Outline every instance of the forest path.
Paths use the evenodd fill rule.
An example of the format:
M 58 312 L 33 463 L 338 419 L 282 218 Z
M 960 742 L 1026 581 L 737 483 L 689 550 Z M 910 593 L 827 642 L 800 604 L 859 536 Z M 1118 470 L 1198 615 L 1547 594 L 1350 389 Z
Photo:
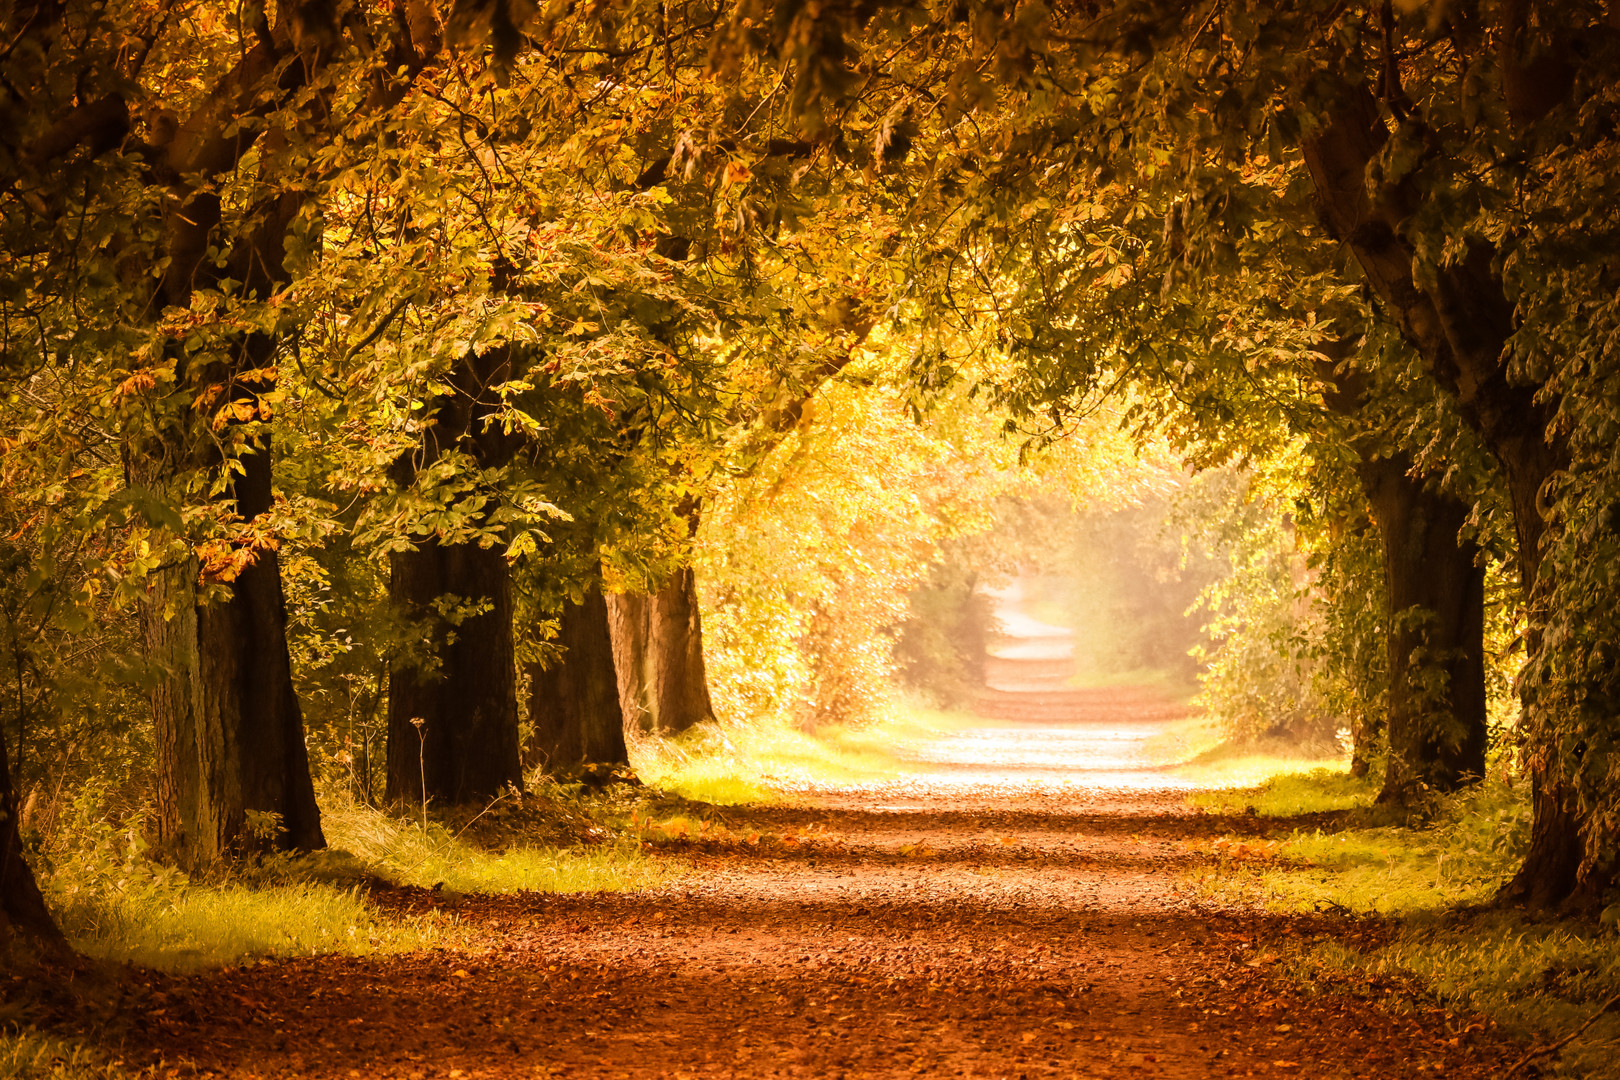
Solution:
M 1347 995 L 1299 997 L 1270 975 L 1268 941 L 1341 936 L 1355 928 L 1318 917 L 1288 918 L 1202 900 L 1183 889 L 1178 873 L 1204 857 L 1191 843 L 1231 832 L 1285 831 L 1290 824 L 1200 815 L 1144 758 L 1147 741 L 1180 713 L 1176 704 L 1143 691 L 1069 689 L 1061 642 L 1030 635 L 1001 650 L 975 724 L 920 749 L 908 774 L 883 784 L 802 792 L 798 806 L 725 809 L 728 824 L 777 836 L 769 845 L 716 844 L 683 852 L 696 871 L 669 886 L 641 893 L 467 897 L 450 902 L 411 892 L 404 907 L 453 903 L 473 934 L 467 946 L 401 957 L 296 959 L 165 981 L 143 1042 L 189 1072 L 268 1077 L 1125 1077 L 1485 1077 L 1499 1074 L 1515 1049 L 1441 1010 L 1396 1018 Z

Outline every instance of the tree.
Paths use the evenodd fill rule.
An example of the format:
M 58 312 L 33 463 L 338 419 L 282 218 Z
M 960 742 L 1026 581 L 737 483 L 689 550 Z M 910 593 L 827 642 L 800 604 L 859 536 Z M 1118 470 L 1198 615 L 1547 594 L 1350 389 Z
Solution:
M 1375 84 L 1363 70 L 1326 68 L 1319 97 L 1326 116 L 1302 142 L 1303 155 L 1330 223 L 1353 252 L 1375 293 L 1503 467 L 1513 506 L 1521 580 L 1530 613 L 1525 701 L 1530 769 L 1535 792 L 1535 821 L 1524 867 L 1503 895 L 1539 903 L 1594 903 L 1608 882 L 1608 840 L 1587 832 L 1602 799 L 1575 778 L 1588 770 L 1551 752 L 1567 729 L 1587 727 L 1592 719 L 1549 682 L 1590 678 L 1549 654 L 1549 629 L 1562 620 L 1545 599 L 1558 585 L 1543 574 L 1557 481 L 1575 466 L 1556 383 L 1542 374 L 1547 365 L 1517 363 L 1515 348 L 1538 351 L 1521 306 L 1511 300 L 1502 270 L 1519 250 L 1520 227 L 1494 210 L 1497 193 L 1484 184 L 1465 189 L 1453 217 L 1464 221 L 1461 244 L 1438 246 L 1461 222 L 1439 222 L 1423 212 L 1425 197 L 1457 186 L 1442 157 L 1498 161 L 1503 155 L 1580 153 L 1588 139 L 1571 99 L 1602 97 L 1615 69 L 1612 46 L 1584 52 L 1572 46 L 1597 13 L 1569 10 L 1552 19 L 1544 10 L 1533 32 L 1528 3 L 1508 2 L 1499 7 L 1494 23 L 1457 28 L 1449 48 L 1419 47 L 1420 63 L 1397 65 L 1394 52 L 1410 32 L 1386 9 L 1381 18 L 1383 71 Z M 1481 124 L 1458 126 L 1447 113 L 1466 102 L 1467 89 L 1441 80 L 1416 104 L 1407 97 L 1402 79 L 1429 75 L 1441 51 L 1485 59 L 1493 48 L 1500 107 Z M 1375 162 L 1410 155 L 1400 167 L 1375 174 Z M 1580 505 L 1566 496 L 1567 513 Z M 1564 116 L 1549 116 L 1563 103 Z
M 1385 723 L 1389 749 L 1381 802 L 1404 802 L 1421 790 L 1450 792 L 1484 776 L 1488 733 L 1485 677 L 1484 618 L 1485 567 L 1481 548 L 1462 535 L 1473 509 L 1470 503 L 1443 489 L 1439 477 L 1422 475 L 1407 451 L 1381 449 L 1377 437 L 1364 427 L 1349 438 L 1356 454 L 1355 470 L 1380 537 L 1387 603 L 1388 707 Z M 1364 423 L 1371 389 L 1361 373 L 1332 364 L 1332 356 L 1348 352 L 1343 342 L 1324 343 L 1324 401 L 1330 410 L 1354 424 Z
M 588 765 L 627 766 L 624 719 L 609 623 L 609 608 L 599 584 L 593 586 L 577 601 L 567 601 L 560 615 L 556 645 L 561 651 L 548 662 L 530 665 L 530 718 L 533 729 L 525 749 L 525 759 L 543 766 L 552 775 L 566 775 Z
M 276 396 L 273 358 L 279 332 L 270 295 L 284 282 L 284 256 L 312 178 L 298 164 L 309 136 L 318 141 L 326 126 L 309 109 L 317 100 L 332 105 L 325 80 L 350 54 L 343 40 L 378 50 L 362 11 L 339 27 L 327 5 L 286 3 L 270 18 L 261 8 L 229 29 L 213 18 L 178 28 L 171 11 L 120 11 L 118 25 L 61 5 L 22 5 L 9 12 L 6 86 L 8 198 L 17 210 L 12 238 L 37 273 L 7 316 L 54 328 L 40 341 L 40 365 L 83 365 L 65 409 L 83 401 L 92 415 L 111 416 L 123 439 L 131 499 L 143 505 L 166 559 L 122 563 L 147 590 L 148 653 L 166 674 L 151 696 L 159 754 L 159 832 L 184 862 L 207 862 L 250 843 L 249 813 L 275 823 L 257 831 L 279 846 L 308 848 L 322 843 L 285 644 L 284 607 L 273 537 L 263 534 L 271 499 L 268 425 Z M 379 54 L 414 72 L 436 45 L 411 39 L 403 18 L 388 25 Z M 112 379 L 118 393 L 96 400 L 94 387 L 127 356 L 131 366 Z M 363 78 L 357 96 L 387 104 L 387 87 Z M 94 234 L 67 224 L 97 222 Z
M 455 511 L 464 521 L 438 527 L 390 557 L 390 597 L 410 619 L 423 623 L 431 645 L 423 657 L 397 657 L 389 682 L 387 799 L 415 803 L 430 800 L 459 803 L 488 799 L 522 783 L 517 707 L 512 585 L 505 551 L 486 532 L 499 501 L 475 487 L 454 500 Z M 420 481 L 443 484 L 447 469 L 465 475 L 503 467 L 517 450 L 513 439 L 492 423 L 502 401 L 496 388 L 514 379 L 512 348 L 499 346 L 467 355 L 451 374 L 447 391 L 433 405 L 423 426 L 422 445 L 396 462 L 397 484 L 407 491 Z
M 31 868 L 23 856 L 23 846 L 18 827 L 18 804 L 12 783 L 5 740 L 0 738 L 0 947 L 8 947 L 18 939 L 56 949 L 64 947 L 63 939 L 48 910 Z

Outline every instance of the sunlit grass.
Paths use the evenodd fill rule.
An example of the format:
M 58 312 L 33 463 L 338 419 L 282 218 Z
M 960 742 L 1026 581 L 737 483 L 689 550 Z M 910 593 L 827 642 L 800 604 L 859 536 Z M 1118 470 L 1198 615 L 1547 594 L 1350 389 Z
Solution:
M 1334 785 L 1328 778 L 1334 774 L 1342 776 L 1349 762 L 1344 754 L 1299 747 L 1282 740 L 1242 743 L 1230 741 L 1217 720 L 1200 713 L 1166 724 L 1162 732 L 1144 743 L 1143 754 L 1171 777 L 1192 782 L 1205 789 L 1191 797 L 1196 806 L 1242 813 L 1252 806 L 1256 813 L 1294 814 L 1313 809 L 1342 809 L 1361 804 L 1361 782 L 1354 784 L 1355 798 L 1347 795 L 1343 784 Z M 1315 806 L 1329 790 L 1335 792 L 1334 798 Z
M 423 917 L 407 920 L 385 919 L 369 906 L 357 889 L 310 883 L 264 885 L 167 883 L 132 883 L 123 888 L 75 897 L 57 907 L 58 918 L 74 946 L 88 956 L 119 962 L 131 962 L 168 971 L 189 971 L 265 957 L 343 953 L 353 955 L 424 948 L 440 940 L 447 918 Z
M 401 820 L 346 799 L 331 798 L 323 815 L 323 826 L 333 853 L 325 858 L 352 857 L 356 869 L 394 883 L 470 893 L 622 891 L 649 887 L 669 879 L 677 868 L 648 859 L 634 845 L 624 843 L 568 848 L 521 844 L 500 852 L 490 852 L 467 842 L 437 822 L 430 820 L 425 833 L 419 823 Z
M 681 865 L 645 856 L 633 838 L 595 846 L 559 847 L 518 841 L 503 851 L 484 850 L 431 819 L 428 828 L 361 806 L 340 795 L 328 795 L 323 814 L 328 850 L 229 868 L 228 875 L 205 881 L 150 860 L 136 828 L 86 822 L 81 847 L 58 852 L 42 882 L 59 924 L 77 949 L 90 957 L 185 972 L 270 957 L 338 953 L 354 955 L 413 950 L 440 944 L 458 932 L 453 914 L 436 913 L 402 919 L 385 914 L 367 901 L 367 889 L 379 881 L 463 893 L 618 891 L 651 887 L 681 873 Z
M 40 881 L 59 925 L 75 947 L 87 956 L 118 962 L 132 962 L 166 970 L 186 971 L 264 957 L 338 952 L 358 955 L 423 947 L 438 941 L 446 920 L 429 917 L 407 920 L 386 919 L 370 907 L 356 881 L 300 880 L 287 869 L 295 864 L 276 860 L 253 879 L 196 880 L 177 869 L 152 860 L 136 824 L 117 825 L 86 818 L 75 829 L 76 846 L 55 851 Z
M 79 1042 L 24 1030 L 0 1035 L 0 1080 L 127 1080 L 137 1074 L 123 1067 L 122 1062 L 109 1059 L 104 1052 Z M 144 1070 L 138 1075 L 150 1075 L 149 1070 Z
M 1358 914 L 1400 918 L 1420 917 L 1487 900 L 1515 868 L 1528 834 L 1529 814 L 1523 795 L 1497 779 L 1436 802 L 1427 821 L 1391 824 L 1392 812 L 1379 808 L 1364 809 L 1341 831 L 1302 830 L 1276 848 L 1274 860 L 1247 862 L 1206 872 L 1280 911 L 1301 911 L 1326 906 Z M 1340 774 L 1278 778 L 1259 790 L 1201 793 L 1193 801 L 1230 812 L 1243 800 L 1261 813 L 1278 816 L 1338 809 L 1369 808 L 1377 785 Z
M 1225 813 L 1252 813 L 1264 817 L 1292 817 L 1297 815 L 1364 808 L 1371 805 L 1378 791 L 1377 784 L 1370 779 L 1353 777 L 1340 766 L 1319 764 L 1320 759 L 1290 759 L 1244 754 L 1231 759 L 1237 766 L 1230 776 L 1251 770 L 1264 774 L 1266 778 L 1260 784 L 1219 786 L 1196 792 L 1189 797 L 1189 802 L 1204 809 Z
M 746 724 L 706 724 L 673 740 L 643 740 L 632 752 L 638 776 L 651 785 L 692 800 L 724 805 L 784 800 L 796 790 L 831 785 L 848 785 L 880 781 L 925 768 L 907 757 L 907 751 L 942 734 L 975 723 L 971 716 L 931 708 L 914 700 L 902 698 L 889 704 L 878 718 L 864 725 L 826 725 L 809 730 L 782 718 L 755 719 Z

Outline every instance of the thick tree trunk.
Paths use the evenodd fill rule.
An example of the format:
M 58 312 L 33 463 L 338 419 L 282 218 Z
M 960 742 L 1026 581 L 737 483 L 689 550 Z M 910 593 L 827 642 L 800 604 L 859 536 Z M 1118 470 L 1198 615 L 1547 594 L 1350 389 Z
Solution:
M 1502 888 L 1498 898 L 1508 903 L 1522 903 L 1543 908 L 1562 907 L 1589 909 L 1601 906 L 1604 882 L 1601 876 L 1590 875 L 1582 879 L 1583 846 L 1581 840 L 1581 822 L 1568 791 L 1544 784 L 1536 769 L 1532 774 L 1532 796 L 1533 818 L 1530 842 L 1523 864 L 1510 882 Z
M 655 717 L 658 730 L 673 734 L 714 718 L 703 651 L 701 616 L 693 568 L 685 566 L 655 595 L 650 624 L 650 651 L 655 658 L 656 677 L 654 685 Z
M 301 713 L 292 681 L 284 599 L 275 551 L 261 549 L 230 585 L 227 600 L 199 604 L 196 562 L 162 571 L 149 594 L 143 617 L 148 655 L 161 664 L 166 673 L 151 695 L 158 760 L 157 793 L 159 840 L 182 865 L 199 867 L 258 846 L 305 851 L 325 846 L 308 761 Z M 245 472 L 233 485 L 239 514 L 250 520 L 270 508 L 270 458 L 266 449 L 239 458 Z M 254 836 L 247 819 L 254 812 L 277 816 L 279 830 Z
M 1484 776 L 1487 731 L 1484 649 L 1484 572 L 1476 545 L 1458 539 L 1470 508 L 1458 499 L 1433 490 L 1409 475 L 1410 464 L 1403 456 L 1365 461 L 1357 468 L 1381 537 L 1389 608 L 1388 645 L 1389 688 L 1387 773 L 1380 801 L 1403 802 L 1422 789 L 1449 792 Z
M 557 642 L 563 653 L 547 667 L 530 667 L 530 718 L 533 729 L 524 755 L 527 762 L 542 765 L 550 775 L 561 776 L 589 764 L 628 765 L 624 728 L 625 724 L 610 632 L 608 606 L 599 586 L 588 591 L 580 604 L 567 603 L 562 611 Z
M 19 817 L 16 795 L 10 776 L 7 748 L 4 739 L 0 739 L 0 945 L 7 945 L 20 939 L 31 944 L 41 944 L 54 951 L 65 948 L 65 943 L 49 912 L 32 871 L 24 857 L 18 822 Z
M 693 569 L 685 567 L 672 576 L 655 594 L 623 594 L 610 597 L 611 624 L 621 700 L 627 721 L 650 733 L 677 734 L 714 717 L 703 654 L 701 616 Z
M 389 801 L 419 804 L 423 799 L 454 804 L 488 799 L 522 783 L 512 626 L 513 612 L 510 576 L 504 553 L 498 548 L 440 544 L 430 539 L 413 550 L 395 554 L 391 561 L 390 594 L 411 618 L 428 621 L 437 668 L 399 662 L 390 673 L 387 793 Z M 437 613 L 433 602 L 447 596 L 485 610 L 453 625 Z
M 510 570 L 500 546 L 484 548 L 472 543 L 443 544 L 433 535 L 391 558 L 390 597 L 408 618 L 427 621 L 436 667 L 415 657 L 399 657 L 390 674 L 387 799 L 419 804 L 423 799 L 454 803 L 488 799 L 522 783 Z M 403 488 L 413 483 L 416 471 L 453 448 L 468 453 L 483 468 L 510 463 L 518 444 L 491 420 L 500 407 L 499 387 L 512 377 L 512 352 L 508 347 L 467 354 L 448 377 L 453 390 L 435 401 L 421 446 L 395 463 L 395 479 Z M 442 596 L 486 609 L 453 626 L 433 607 Z

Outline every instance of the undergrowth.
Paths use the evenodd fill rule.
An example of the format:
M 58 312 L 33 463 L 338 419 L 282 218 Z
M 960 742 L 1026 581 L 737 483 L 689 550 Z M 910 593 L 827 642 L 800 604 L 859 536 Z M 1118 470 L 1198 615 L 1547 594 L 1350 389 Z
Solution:
M 75 948 L 87 956 L 117 962 L 132 962 L 171 971 L 189 971 L 257 957 L 341 952 L 355 954 L 424 947 L 436 941 L 442 930 L 441 919 L 388 920 L 373 912 L 357 884 L 298 880 L 281 868 L 272 875 L 261 869 L 251 878 L 196 879 L 173 867 L 151 860 L 137 825 L 84 819 L 76 824 L 77 843 L 71 848 L 56 847 L 40 881 L 59 924 Z
M 1530 813 L 1525 791 L 1496 778 L 1459 795 L 1442 798 L 1401 822 L 1395 812 L 1371 805 L 1374 784 L 1327 772 L 1311 776 L 1286 776 L 1249 790 L 1201 793 L 1192 800 L 1206 808 L 1282 817 L 1332 810 L 1349 810 L 1342 830 L 1304 829 L 1281 841 L 1220 840 L 1202 845 L 1215 859 L 1190 877 L 1209 894 L 1235 895 L 1283 912 L 1326 911 L 1379 919 L 1388 929 L 1378 944 L 1357 946 L 1339 940 L 1285 953 L 1284 974 L 1327 993 L 1359 988 L 1396 1009 L 1433 1003 L 1484 1015 L 1527 1042 L 1551 1041 L 1573 1031 L 1620 987 L 1619 905 L 1598 921 L 1536 920 L 1516 912 L 1482 908 L 1517 867 L 1529 837 Z M 1548 1076 L 1620 1080 L 1620 1015 L 1602 1018 L 1546 1066 Z

